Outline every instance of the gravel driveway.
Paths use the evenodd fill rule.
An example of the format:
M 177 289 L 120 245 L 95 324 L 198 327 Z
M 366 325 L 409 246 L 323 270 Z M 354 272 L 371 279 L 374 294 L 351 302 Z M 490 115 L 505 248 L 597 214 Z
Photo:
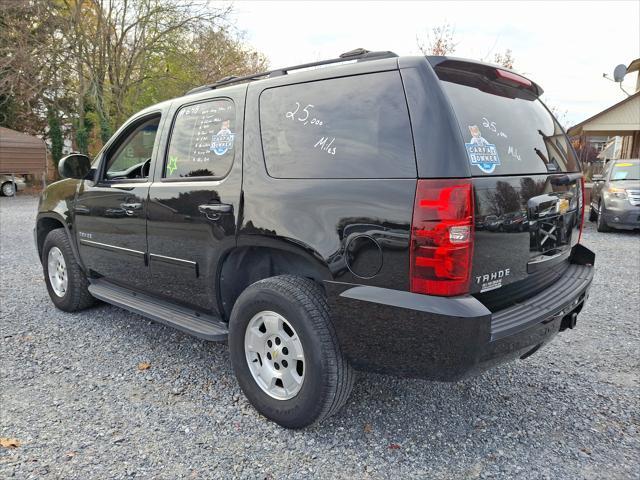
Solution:
M 640 352 L 640 235 L 636 233 L 599 234 L 589 223 L 583 242 L 597 253 L 597 271 L 590 300 L 578 320 L 578 329 L 560 334 L 550 345 L 526 360 L 503 366 L 474 379 L 450 385 L 361 373 L 349 403 L 339 414 L 311 430 L 286 431 L 260 417 L 245 400 L 233 376 L 225 344 L 206 343 L 106 304 L 75 315 L 55 311 L 47 295 L 31 235 L 37 199 L 24 197 L 0 199 L 1 259 L 1 324 L 0 437 L 19 439 L 19 448 L 0 448 L 0 478 L 257 478 L 529 478 L 640 478 L 639 356 Z M 140 362 L 150 363 L 149 369 L 139 370 Z

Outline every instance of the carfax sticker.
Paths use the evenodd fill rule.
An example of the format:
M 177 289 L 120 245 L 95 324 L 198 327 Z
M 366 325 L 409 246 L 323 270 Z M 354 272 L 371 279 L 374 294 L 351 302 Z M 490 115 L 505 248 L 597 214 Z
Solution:
M 468 127 L 472 136 L 470 142 L 465 144 L 468 156 L 471 164 L 476 166 L 486 173 L 492 173 L 497 166 L 501 164 L 496 146 L 483 138 L 480 130 L 477 125 L 470 125 Z
M 232 133 L 229 128 L 230 124 L 229 120 L 225 120 L 222 124 L 221 130 L 216 134 L 212 136 L 212 141 L 209 149 L 219 156 L 224 155 L 229 150 L 233 148 L 235 134 Z

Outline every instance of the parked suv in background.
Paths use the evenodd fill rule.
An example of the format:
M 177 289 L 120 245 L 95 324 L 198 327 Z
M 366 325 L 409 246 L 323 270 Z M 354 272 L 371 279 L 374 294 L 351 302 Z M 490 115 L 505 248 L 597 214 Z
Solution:
M 208 340 L 228 341 L 231 360 L 241 388 L 258 411 L 285 427 L 300 429 L 337 411 L 348 399 L 356 369 L 438 380 L 457 380 L 509 359 L 526 358 L 562 330 L 574 327 L 593 277 L 594 254 L 580 244 L 584 202 L 581 170 L 565 133 L 539 99 L 542 89 L 530 80 L 496 66 L 446 57 L 398 57 L 393 53 L 357 50 L 332 60 L 276 70 L 248 77 L 227 79 L 143 110 L 126 122 L 91 163 L 86 156 L 72 155 L 60 161 L 60 173 L 69 178 L 49 186 L 40 199 L 35 236 L 49 294 L 57 307 L 70 312 L 91 306 L 95 297 Z M 476 218 L 526 212 L 528 228 L 495 233 L 474 229 Z
M 640 228 L 640 159 L 631 159 L 629 160 L 621 160 L 609 161 L 606 165 L 602 175 L 594 175 L 590 209 L 589 220 L 597 222 L 597 230 L 601 232 L 609 231 L 611 227 L 628 230 Z

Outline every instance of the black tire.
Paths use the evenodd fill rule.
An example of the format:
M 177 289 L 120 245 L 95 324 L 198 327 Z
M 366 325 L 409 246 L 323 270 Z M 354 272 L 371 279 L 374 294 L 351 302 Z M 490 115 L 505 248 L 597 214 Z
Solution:
M 590 204 L 589 215 L 588 220 L 591 222 L 595 222 L 597 219 L 597 215 L 598 217 L 596 210 Z
M 612 230 L 611 229 L 607 224 L 604 218 L 604 213 L 605 211 L 604 206 L 600 200 L 598 208 L 597 223 L 596 227 L 598 232 L 603 232 L 601 233 L 609 232 Z
M 0 187 L 0 193 L 4 196 L 11 197 L 15 195 L 17 190 L 16 185 L 10 181 L 6 182 L 4 182 Z
M 247 288 L 236 301 L 231 316 L 229 330 L 229 346 L 232 365 L 241 388 L 248 399 L 261 414 L 286 428 L 298 429 L 319 422 L 337 412 L 346 402 L 352 390 L 355 374 L 342 353 L 330 316 L 328 305 L 322 288 L 312 280 L 291 275 L 281 275 L 256 282 Z M 246 359 L 244 338 L 247 326 L 254 315 L 263 311 L 272 311 L 282 315 L 298 334 L 304 350 L 305 360 L 305 376 L 300 390 L 292 399 L 282 400 L 271 397 L 254 380 Z
M 45 239 L 42 254 L 42 262 L 45 281 L 50 298 L 56 307 L 61 310 L 68 312 L 75 312 L 89 307 L 95 304 L 95 299 L 88 291 L 89 282 L 75 259 L 67 233 L 62 227 L 51 231 Z M 61 250 L 65 262 L 67 282 L 67 289 L 63 296 L 58 296 L 55 292 L 50 282 L 48 268 L 48 256 L 50 251 L 54 246 Z

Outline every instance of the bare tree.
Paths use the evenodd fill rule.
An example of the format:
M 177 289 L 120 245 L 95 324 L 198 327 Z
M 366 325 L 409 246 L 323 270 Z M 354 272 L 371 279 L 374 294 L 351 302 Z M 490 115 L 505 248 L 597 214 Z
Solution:
M 431 33 L 427 32 L 426 41 L 416 37 L 418 47 L 424 55 L 444 56 L 455 52 L 458 42 L 455 41 L 455 28 L 446 22 L 445 24 L 431 28 Z
M 546 106 L 563 128 L 567 129 L 567 120 L 568 110 L 564 109 L 564 110 L 561 109 L 556 105 L 548 103 L 548 99 L 542 99 Z
M 511 49 L 506 49 L 503 53 L 499 52 L 495 53 L 494 58 L 494 63 L 498 64 L 506 68 L 510 69 L 514 68 L 515 59 Z

